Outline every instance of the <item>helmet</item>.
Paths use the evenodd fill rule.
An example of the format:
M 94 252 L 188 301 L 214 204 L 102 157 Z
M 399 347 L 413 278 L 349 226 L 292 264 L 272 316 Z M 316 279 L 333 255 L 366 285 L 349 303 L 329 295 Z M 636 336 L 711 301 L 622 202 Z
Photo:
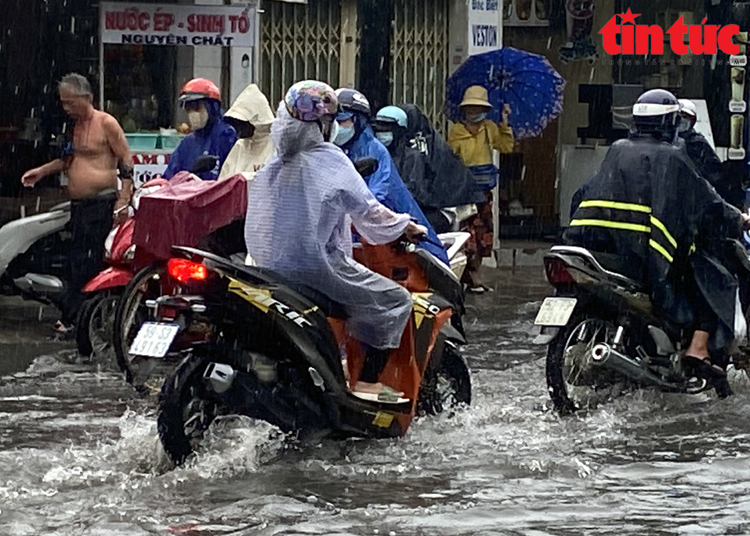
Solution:
M 287 110 L 292 117 L 304 122 L 312 122 L 319 121 L 327 117 L 333 122 L 339 108 L 339 102 L 336 94 L 332 87 L 320 81 L 308 80 L 295 83 L 287 92 L 284 101 Z
M 336 119 L 343 120 L 350 119 L 355 112 L 359 112 L 369 118 L 371 114 L 371 109 L 370 104 L 366 97 L 360 92 L 356 90 L 347 88 L 341 88 L 336 91 L 341 108 L 341 111 Z
M 407 128 L 408 124 L 408 118 L 406 112 L 397 106 L 387 106 L 378 111 L 375 118 L 375 122 L 386 123 L 396 123 L 399 127 Z
M 679 103 L 681 106 L 681 113 L 684 115 L 692 116 L 693 118 L 697 118 L 697 109 L 693 101 L 686 99 L 679 99 Z
M 221 102 L 221 94 L 218 86 L 210 80 L 202 78 L 196 78 L 187 82 L 182 89 L 179 99 L 181 103 L 205 99 L 212 99 Z
M 677 99 L 671 92 L 661 89 L 654 89 L 645 92 L 639 97 L 633 107 L 633 117 L 636 130 L 642 134 L 653 134 L 666 141 L 670 141 L 674 138 L 680 119 L 679 113 L 681 106 Z

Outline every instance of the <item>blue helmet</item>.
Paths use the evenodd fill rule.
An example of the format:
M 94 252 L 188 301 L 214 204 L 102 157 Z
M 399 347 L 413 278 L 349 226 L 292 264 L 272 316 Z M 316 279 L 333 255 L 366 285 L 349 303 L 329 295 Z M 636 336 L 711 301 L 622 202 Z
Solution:
M 386 123 L 394 123 L 403 128 L 407 128 L 408 124 L 408 118 L 406 112 L 397 106 L 386 106 L 376 113 L 375 122 Z

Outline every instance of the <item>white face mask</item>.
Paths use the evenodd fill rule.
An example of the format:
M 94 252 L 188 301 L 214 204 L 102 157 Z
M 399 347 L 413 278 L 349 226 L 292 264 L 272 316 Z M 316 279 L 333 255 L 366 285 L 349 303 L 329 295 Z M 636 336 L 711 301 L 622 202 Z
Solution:
M 202 107 L 198 110 L 192 110 L 187 112 L 188 121 L 190 125 L 193 130 L 199 130 L 205 127 L 208 121 L 208 113 L 205 107 Z

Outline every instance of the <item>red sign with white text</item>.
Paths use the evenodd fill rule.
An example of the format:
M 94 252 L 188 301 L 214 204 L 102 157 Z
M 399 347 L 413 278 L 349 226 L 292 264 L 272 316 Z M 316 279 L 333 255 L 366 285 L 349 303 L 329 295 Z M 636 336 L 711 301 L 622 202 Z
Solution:
M 723 25 L 725 26 L 706 24 L 708 19 L 703 19 L 701 24 L 685 24 L 682 16 L 665 32 L 661 26 L 655 25 L 637 24 L 635 20 L 641 14 L 633 14 L 629 8 L 626 13 L 612 17 L 599 33 L 603 36 L 603 47 L 609 55 L 660 55 L 664 53 L 664 39 L 665 33 L 669 36 L 670 49 L 676 54 L 683 55 L 690 53 L 697 55 L 707 54 L 712 55 L 720 51 L 730 55 L 738 55 L 740 46 L 734 39 L 740 32 L 739 26 L 735 24 Z
M 123 2 L 101 2 L 100 27 L 103 43 L 108 44 L 138 44 L 142 45 L 223 46 L 253 47 L 255 38 L 255 22 L 257 3 L 252 3 L 247 6 L 217 6 L 142 4 Z

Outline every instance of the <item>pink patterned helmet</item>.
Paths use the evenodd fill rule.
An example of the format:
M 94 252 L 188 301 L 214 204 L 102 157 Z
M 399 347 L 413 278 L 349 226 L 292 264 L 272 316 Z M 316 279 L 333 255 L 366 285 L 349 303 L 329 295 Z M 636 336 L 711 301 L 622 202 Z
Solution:
M 339 108 L 338 98 L 333 88 L 323 82 L 311 80 L 297 82 L 287 92 L 284 100 L 287 109 L 292 117 L 304 122 L 317 122 L 327 116 L 332 121 L 338 112 Z

